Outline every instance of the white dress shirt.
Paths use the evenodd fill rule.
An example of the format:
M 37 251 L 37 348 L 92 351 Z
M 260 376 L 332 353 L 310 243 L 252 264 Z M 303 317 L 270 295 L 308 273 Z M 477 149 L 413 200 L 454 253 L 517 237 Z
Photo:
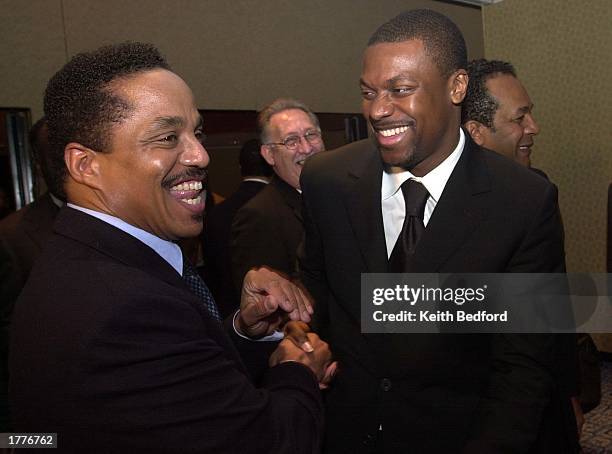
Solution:
M 405 205 L 403 195 L 400 187 L 407 179 L 413 179 L 423 184 L 429 193 L 424 213 L 424 225 L 427 225 L 450 176 L 456 165 L 462 153 L 465 142 L 464 130 L 459 129 L 459 140 L 455 149 L 445 160 L 423 177 L 416 177 L 408 171 L 393 173 L 383 172 L 382 179 L 381 195 L 384 230 L 388 257 L 390 256 L 401 231 L 405 215 Z

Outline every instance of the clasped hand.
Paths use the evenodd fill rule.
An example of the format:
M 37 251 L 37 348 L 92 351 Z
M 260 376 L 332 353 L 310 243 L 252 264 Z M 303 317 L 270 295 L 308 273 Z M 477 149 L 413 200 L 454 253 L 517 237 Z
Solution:
M 309 323 L 313 312 L 313 305 L 308 295 L 299 287 L 278 274 L 263 267 L 248 272 L 244 279 L 241 297 L 240 311 L 236 320 L 237 329 L 243 334 L 251 338 L 260 338 L 284 327 L 285 338 L 271 355 L 270 362 L 271 367 L 286 361 L 295 361 L 303 364 L 310 368 L 318 379 L 321 390 L 327 388 L 337 370 L 337 362 L 332 361 L 332 355 L 327 343 L 321 340 L 318 335 L 310 331 Z

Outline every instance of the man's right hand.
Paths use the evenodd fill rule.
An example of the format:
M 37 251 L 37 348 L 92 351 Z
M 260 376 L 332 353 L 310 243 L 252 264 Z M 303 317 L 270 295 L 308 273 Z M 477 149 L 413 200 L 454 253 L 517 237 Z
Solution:
M 337 362 L 333 361 L 331 352 L 327 343 L 321 340 L 317 334 L 310 332 L 306 334 L 309 343 L 312 348 L 312 352 L 307 352 L 298 346 L 290 339 L 283 339 L 270 357 L 269 362 L 270 367 L 280 364 L 287 361 L 295 361 L 305 365 L 311 369 L 317 378 L 321 389 L 327 388 L 337 370 Z
M 240 333 L 252 338 L 258 338 L 270 334 L 275 330 L 281 328 L 288 319 L 309 322 L 313 311 L 312 303 L 309 296 L 298 286 L 279 274 L 265 267 L 250 270 L 245 277 L 242 290 L 240 311 L 236 319 L 236 327 Z

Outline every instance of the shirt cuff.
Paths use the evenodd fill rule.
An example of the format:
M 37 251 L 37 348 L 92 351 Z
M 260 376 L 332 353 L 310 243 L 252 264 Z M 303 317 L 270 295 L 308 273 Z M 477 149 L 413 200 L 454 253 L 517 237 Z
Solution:
M 238 336 L 247 340 L 255 342 L 266 342 L 279 341 L 284 339 L 284 333 L 281 331 L 274 331 L 273 333 L 258 339 L 254 339 L 244 335 L 236 327 L 236 319 L 241 309 L 238 309 L 235 313 L 233 317 L 232 324 L 234 331 Z

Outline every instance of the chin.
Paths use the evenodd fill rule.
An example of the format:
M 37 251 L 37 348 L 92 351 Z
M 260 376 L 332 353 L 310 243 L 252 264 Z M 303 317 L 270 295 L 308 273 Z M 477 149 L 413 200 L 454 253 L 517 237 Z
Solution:
M 176 228 L 174 234 L 180 239 L 185 239 L 197 237 L 202 232 L 203 228 L 202 215 L 192 217 L 193 222 L 184 224 Z
M 412 156 L 412 153 L 408 153 L 405 149 L 399 149 L 395 148 L 391 149 L 378 146 L 383 162 L 389 165 L 400 165 L 410 160 Z

